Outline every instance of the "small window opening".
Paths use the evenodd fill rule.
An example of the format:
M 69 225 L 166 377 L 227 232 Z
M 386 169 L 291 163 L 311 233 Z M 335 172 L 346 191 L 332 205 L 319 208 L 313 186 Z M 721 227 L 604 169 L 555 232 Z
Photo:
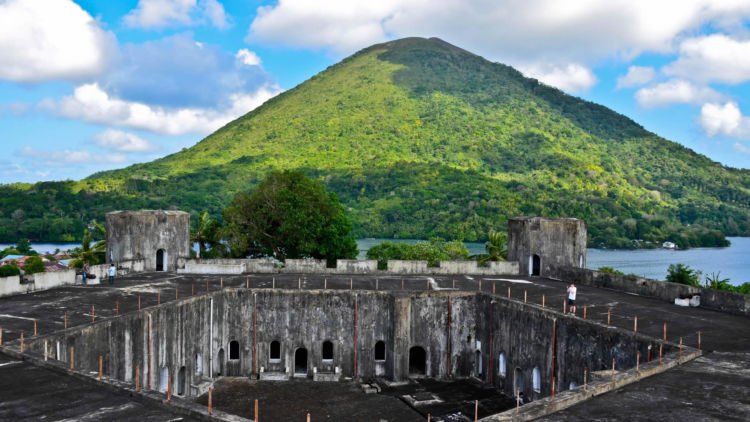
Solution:
M 280 342 L 276 341 L 272 341 L 270 344 L 270 359 L 273 360 L 280 360 L 281 356 L 280 355 Z
M 386 357 L 386 353 L 385 342 L 383 341 L 378 341 L 375 345 L 375 360 L 378 361 L 385 361 Z
M 333 348 L 333 343 L 330 341 L 324 341 L 322 347 L 322 359 L 325 360 L 333 360 L 334 355 Z
M 471 335 L 468 335 L 466 340 L 468 344 L 469 342 L 470 344 L 472 337 Z
M 500 352 L 502 353 L 499 353 L 498 362 L 498 375 L 502 377 L 505 377 L 507 372 L 507 368 L 506 357 L 504 352 Z
M 410 348 L 409 355 L 409 375 L 426 375 L 426 353 L 424 348 L 417 346 Z
M 202 354 L 200 353 L 196 353 L 195 358 L 195 374 L 197 375 L 201 375 L 203 371 L 203 365 Z
M 240 359 L 240 351 L 239 342 L 235 340 L 230 342 L 230 346 L 229 359 L 232 360 L 236 360 Z
M 534 392 L 539 393 L 541 392 L 541 377 L 540 370 L 538 367 L 534 367 L 533 372 L 533 388 Z

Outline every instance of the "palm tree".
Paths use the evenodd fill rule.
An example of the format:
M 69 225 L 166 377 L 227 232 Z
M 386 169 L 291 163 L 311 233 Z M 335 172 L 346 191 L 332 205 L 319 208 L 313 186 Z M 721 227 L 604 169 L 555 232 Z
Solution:
M 209 256 L 221 256 L 223 252 L 223 245 L 220 240 L 220 236 L 219 223 L 211 217 L 209 213 L 205 210 L 200 214 L 198 228 L 191 237 L 191 241 L 198 243 L 199 249 L 199 257 L 207 257 L 206 253 L 209 252 Z
M 74 258 L 70 264 L 72 267 L 79 268 L 83 266 L 84 262 L 94 265 L 104 263 L 106 258 L 106 230 L 104 226 L 93 219 L 84 230 L 81 247 L 74 249 L 70 254 Z M 92 242 L 95 234 L 102 239 L 95 242 L 92 247 Z
M 507 258 L 507 250 L 506 233 L 504 232 L 491 229 L 488 234 L 488 240 L 485 244 L 485 248 L 488 256 L 487 261 L 505 261 Z

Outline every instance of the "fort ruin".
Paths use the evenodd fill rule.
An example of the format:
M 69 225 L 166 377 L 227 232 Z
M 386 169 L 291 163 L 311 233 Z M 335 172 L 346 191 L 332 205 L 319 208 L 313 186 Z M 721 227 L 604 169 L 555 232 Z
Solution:
M 542 275 L 558 274 L 562 268 L 575 275 L 585 258 L 585 224 L 575 219 L 520 219 L 509 222 L 509 251 L 520 262 L 491 269 L 456 263 L 432 268 L 423 263 L 396 262 L 388 267 L 400 272 L 376 271 L 369 262 L 341 262 L 335 270 L 313 262 L 288 263 L 293 270 L 308 265 L 310 273 L 292 273 L 249 260 L 192 261 L 181 253 L 183 230 L 158 230 L 160 212 L 113 214 L 120 234 L 127 219 L 154 221 L 156 225 L 133 222 L 139 229 L 113 243 L 111 256 L 152 262 L 127 267 L 158 269 L 156 250 L 165 249 L 163 270 L 182 269 L 183 273 L 160 272 L 134 272 L 117 282 L 123 285 L 103 291 L 114 305 L 101 310 L 101 298 L 82 288 L 73 288 L 80 301 L 99 301 L 99 309 L 84 313 L 67 304 L 62 328 L 57 314 L 50 326 L 45 320 L 50 308 L 36 309 L 47 331 L 21 339 L 19 329 L 4 322 L 5 338 L 2 351 L 15 357 L 97 381 L 158 401 L 168 397 L 168 410 L 192 417 L 231 420 L 231 416 L 193 403 L 197 397 L 201 403 L 215 383 L 237 376 L 258 384 L 303 379 L 314 385 L 322 382 L 403 385 L 427 378 L 451 384 L 466 379 L 497 390 L 511 400 L 504 408 L 491 407 L 490 399 L 476 399 L 476 411 L 448 412 L 434 403 L 449 400 L 445 392 L 405 393 L 399 397 L 421 415 L 432 412 L 432 420 L 470 420 L 472 416 L 490 420 L 528 419 L 541 416 L 686 362 L 702 354 L 690 326 L 679 339 L 659 330 L 661 322 L 644 310 L 640 320 L 611 302 L 592 303 L 576 316 L 564 313 L 564 284 L 550 280 L 520 276 L 537 267 Z M 152 237 L 158 231 L 162 239 L 137 239 L 141 227 Z M 13 314 L 12 301 L 0 302 L 1 311 Z M 185 226 L 184 216 L 175 213 L 175 225 Z M 58 308 L 66 299 L 43 299 Z M 211 275 L 184 273 L 187 268 Z M 250 268 L 266 268 L 260 272 L 245 272 Z M 136 245 L 146 245 L 139 256 Z M 481 277 L 466 275 L 476 271 Z

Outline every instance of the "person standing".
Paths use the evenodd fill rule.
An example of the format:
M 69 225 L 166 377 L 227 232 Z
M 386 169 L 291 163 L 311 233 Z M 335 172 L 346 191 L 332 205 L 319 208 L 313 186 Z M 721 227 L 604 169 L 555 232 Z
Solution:
M 89 266 L 87 262 L 84 262 L 82 268 L 82 284 L 85 285 L 87 284 L 87 279 L 89 270 Z
M 574 283 L 571 282 L 567 289 L 568 300 L 567 301 L 569 308 L 570 312 L 574 314 L 576 313 L 576 304 L 575 304 L 577 293 L 577 289 Z
M 109 285 L 111 286 L 113 285 L 116 274 L 116 268 L 113 263 L 112 263 L 108 269 L 108 277 Z

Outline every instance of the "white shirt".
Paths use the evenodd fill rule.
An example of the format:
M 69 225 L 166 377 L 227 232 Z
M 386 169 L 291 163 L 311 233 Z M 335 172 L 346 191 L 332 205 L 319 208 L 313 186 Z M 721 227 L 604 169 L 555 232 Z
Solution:
M 568 298 L 571 300 L 575 300 L 576 299 L 577 289 L 575 286 L 569 286 L 567 290 L 568 294 Z
M 108 270 L 108 275 L 114 277 L 116 274 L 116 268 L 114 266 L 110 266 Z

